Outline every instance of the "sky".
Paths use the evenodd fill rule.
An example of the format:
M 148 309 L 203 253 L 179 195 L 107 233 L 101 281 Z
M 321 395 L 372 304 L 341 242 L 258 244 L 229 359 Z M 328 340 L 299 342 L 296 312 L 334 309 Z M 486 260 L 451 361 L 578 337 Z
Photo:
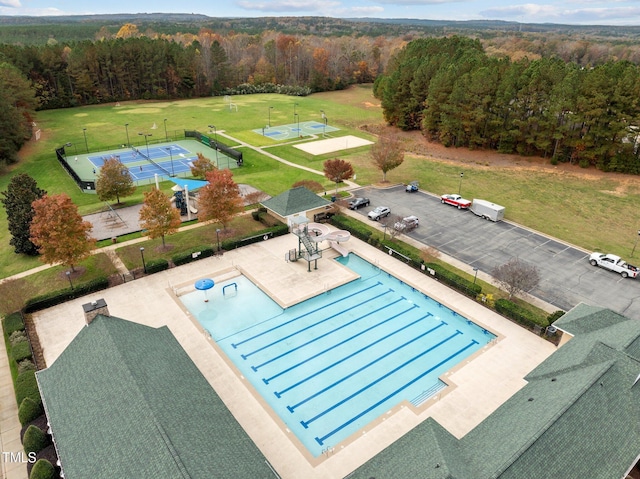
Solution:
M 32 16 L 55 15 L 74 15 L 124 13 L 187 13 L 202 14 L 213 17 L 263 17 L 286 16 L 316 16 L 340 18 L 404 18 L 442 20 L 501 20 L 525 23 L 556 23 L 580 25 L 640 25 L 640 0 L 548 0 L 535 3 L 520 3 L 516 0 L 222 0 L 189 0 L 185 2 L 162 0 L 121 0 L 99 1 L 75 0 L 0 0 L 0 15 L 25 15 Z

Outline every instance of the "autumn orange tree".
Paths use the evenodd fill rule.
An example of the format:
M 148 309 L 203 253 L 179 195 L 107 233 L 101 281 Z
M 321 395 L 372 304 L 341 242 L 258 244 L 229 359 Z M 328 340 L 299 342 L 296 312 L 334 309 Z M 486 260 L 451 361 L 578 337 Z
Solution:
M 325 177 L 336 183 L 336 194 L 337 192 L 339 183 L 350 178 L 355 174 L 351 163 L 341 159 L 336 158 L 327 160 L 323 164 L 324 169 L 323 170 Z
M 120 203 L 120 197 L 128 196 L 134 193 L 136 188 L 131 175 L 127 167 L 123 164 L 115 157 L 111 157 L 106 160 L 100 170 L 96 184 L 96 192 L 100 200 L 107 201 L 115 199 Z
M 144 193 L 144 203 L 139 214 L 141 227 L 147 231 L 147 234 L 152 240 L 161 236 L 163 248 L 166 246 L 165 241 L 165 236 L 175 233 L 181 224 L 180 213 L 171 203 L 169 197 L 159 190 L 154 189 Z
M 233 180 L 232 173 L 229 169 L 221 170 L 215 169 L 206 173 L 206 178 L 209 184 L 200 189 L 198 197 L 198 206 L 199 210 L 198 217 L 199 221 L 221 223 L 225 229 L 230 220 L 237 214 L 243 210 L 243 205 L 238 185 Z
M 46 195 L 32 203 L 34 214 L 30 229 L 31 240 L 38 248 L 42 261 L 48 264 L 61 263 L 70 267 L 75 272 L 74 266 L 91 254 L 96 242 L 89 234 L 92 229 L 91 223 L 83 220 L 69 196 L 64 194 Z
M 386 176 L 387 172 L 401 165 L 404 160 L 404 152 L 400 141 L 397 136 L 393 135 L 380 137 L 376 143 L 371 147 L 370 154 L 372 158 L 374 166 L 383 173 L 383 182 L 387 181 Z
M 190 167 L 192 175 L 197 178 L 205 178 L 207 173 L 208 172 L 217 169 L 215 165 L 210 159 L 206 157 L 201 153 L 197 153 L 197 159 L 192 161 L 192 166 Z

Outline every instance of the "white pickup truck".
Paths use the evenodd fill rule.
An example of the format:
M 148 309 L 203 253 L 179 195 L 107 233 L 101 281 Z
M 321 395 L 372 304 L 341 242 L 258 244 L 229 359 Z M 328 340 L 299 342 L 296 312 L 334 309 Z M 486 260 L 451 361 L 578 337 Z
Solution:
M 628 264 L 618 256 L 611 254 L 604 254 L 595 252 L 590 255 L 589 262 L 590 260 L 591 265 L 605 268 L 620 274 L 624 278 L 630 277 L 635 278 L 640 274 L 640 270 L 635 266 Z

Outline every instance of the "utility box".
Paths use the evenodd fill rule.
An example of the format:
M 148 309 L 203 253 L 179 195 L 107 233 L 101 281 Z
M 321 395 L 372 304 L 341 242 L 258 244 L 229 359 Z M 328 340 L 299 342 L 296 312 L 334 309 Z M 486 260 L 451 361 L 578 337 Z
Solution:
M 496 204 L 485 200 L 479 199 L 473 199 L 472 204 L 468 209 L 476 215 L 485 219 L 490 220 L 495 222 L 500 221 L 504 218 L 505 207 Z

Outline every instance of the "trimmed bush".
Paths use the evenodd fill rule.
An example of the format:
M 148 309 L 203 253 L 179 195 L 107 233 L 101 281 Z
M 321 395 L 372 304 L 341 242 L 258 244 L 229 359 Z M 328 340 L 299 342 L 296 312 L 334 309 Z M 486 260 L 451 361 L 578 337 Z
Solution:
M 531 329 L 532 329 L 536 326 L 540 326 L 547 327 L 547 317 L 541 317 L 511 301 L 504 299 L 498 299 L 495 303 L 495 308 L 497 312 Z
M 284 235 L 289 233 L 289 227 L 281 223 L 278 225 L 263 229 L 258 232 L 254 233 L 250 236 L 232 240 L 223 241 L 221 245 L 222 249 L 227 251 L 263 241 L 265 237 L 268 239 L 275 237 Z
M 32 399 L 33 401 L 41 404 L 42 400 L 39 391 L 35 375 L 35 371 L 28 371 L 18 375 L 15 382 L 15 391 L 17 402 L 20 405 L 24 399 L 28 397 Z
M 18 363 L 18 374 L 20 374 L 27 371 L 35 371 L 36 369 L 35 364 L 29 359 L 24 359 Z
M 330 219 L 330 223 L 337 228 L 349 231 L 352 235 L 361 240 L 367 242 L 369 242 L 372 232 L 371 228 L 358 221 L 352 220 L 349 218 L 342 215 L 335 215 Z
M 14 346 L 19 343 L 28 341 L 25 330 L 17 330 L 19 331 L 15 331 L 10 335 L 9 340 L 12 346 Z
M 38 459 L 34 465 L 29 476 L 29 479 L 54 479 L 56 476 L 55 468 L 48 460 L 44 459 Z
M 32 357 L 32 354 L 29 342 L 25 341 L 16 344 L 12 347 L 11 354 L 13 360 L 17 363 L 25 359 Z
M 25 328 L 22 318 L 21 314 L 19 312 L 15 312 L 5 317 L 3 323 L 5 333 L 9 336 L 16 331 L 24 330 Z
M 108 278 L 102 277 L 85 283 L 81 283 L 72 289 L 68 288 L 32 298 L 27 301 L 25 308 L 26 314 L 44 309 L 66 302 L 66 301 L 108 288 L 109 284 Z
M 466 295 L 475 298 L 480 294 L 482 290 L 481 286 L 470 281 L 450 271 L 438 264 L 432 263 L 427 263 L 426 266 L 436 272 L 435 277 L 442 282 L 456 289 Z
M 23 440 L 23 445 L 24 449 L 27 454 L 32 452 L 37 453 L 43 449 L 50 444 L 50 439 L 41 429 L 36 426 L 30 425 L 27 429 L 24 435 Z
M 167 270 L 169 266 L 168 261 L 164 259 L 155 259 L 157 260 L 146 261 L 146 274 L 153 274 L 162 271 Z
M 558 310 L 553 313 L 550 314 L 547 318 L 548 324 L 551 324 L 561 317 L 565 314 L 565 312 L 561 310 Z
M 30 397 L 26 397 L 20 404 L 18 414 L 19 419 L 22 426 L 24 426 L 37 418 L 43 414 L 44 412 L 42 405 L 36 402 L 32 399 Z
M 215 252 L 213 248 L 209 246 L 201 246 L 190 249 L 191 250 L 173 255 L 172 260 L 173 264 L 177 266 L 189 263 L 201 259 L 212 256 Z M 194 258 L 192 254 L 199 252 L 200 254 Z

